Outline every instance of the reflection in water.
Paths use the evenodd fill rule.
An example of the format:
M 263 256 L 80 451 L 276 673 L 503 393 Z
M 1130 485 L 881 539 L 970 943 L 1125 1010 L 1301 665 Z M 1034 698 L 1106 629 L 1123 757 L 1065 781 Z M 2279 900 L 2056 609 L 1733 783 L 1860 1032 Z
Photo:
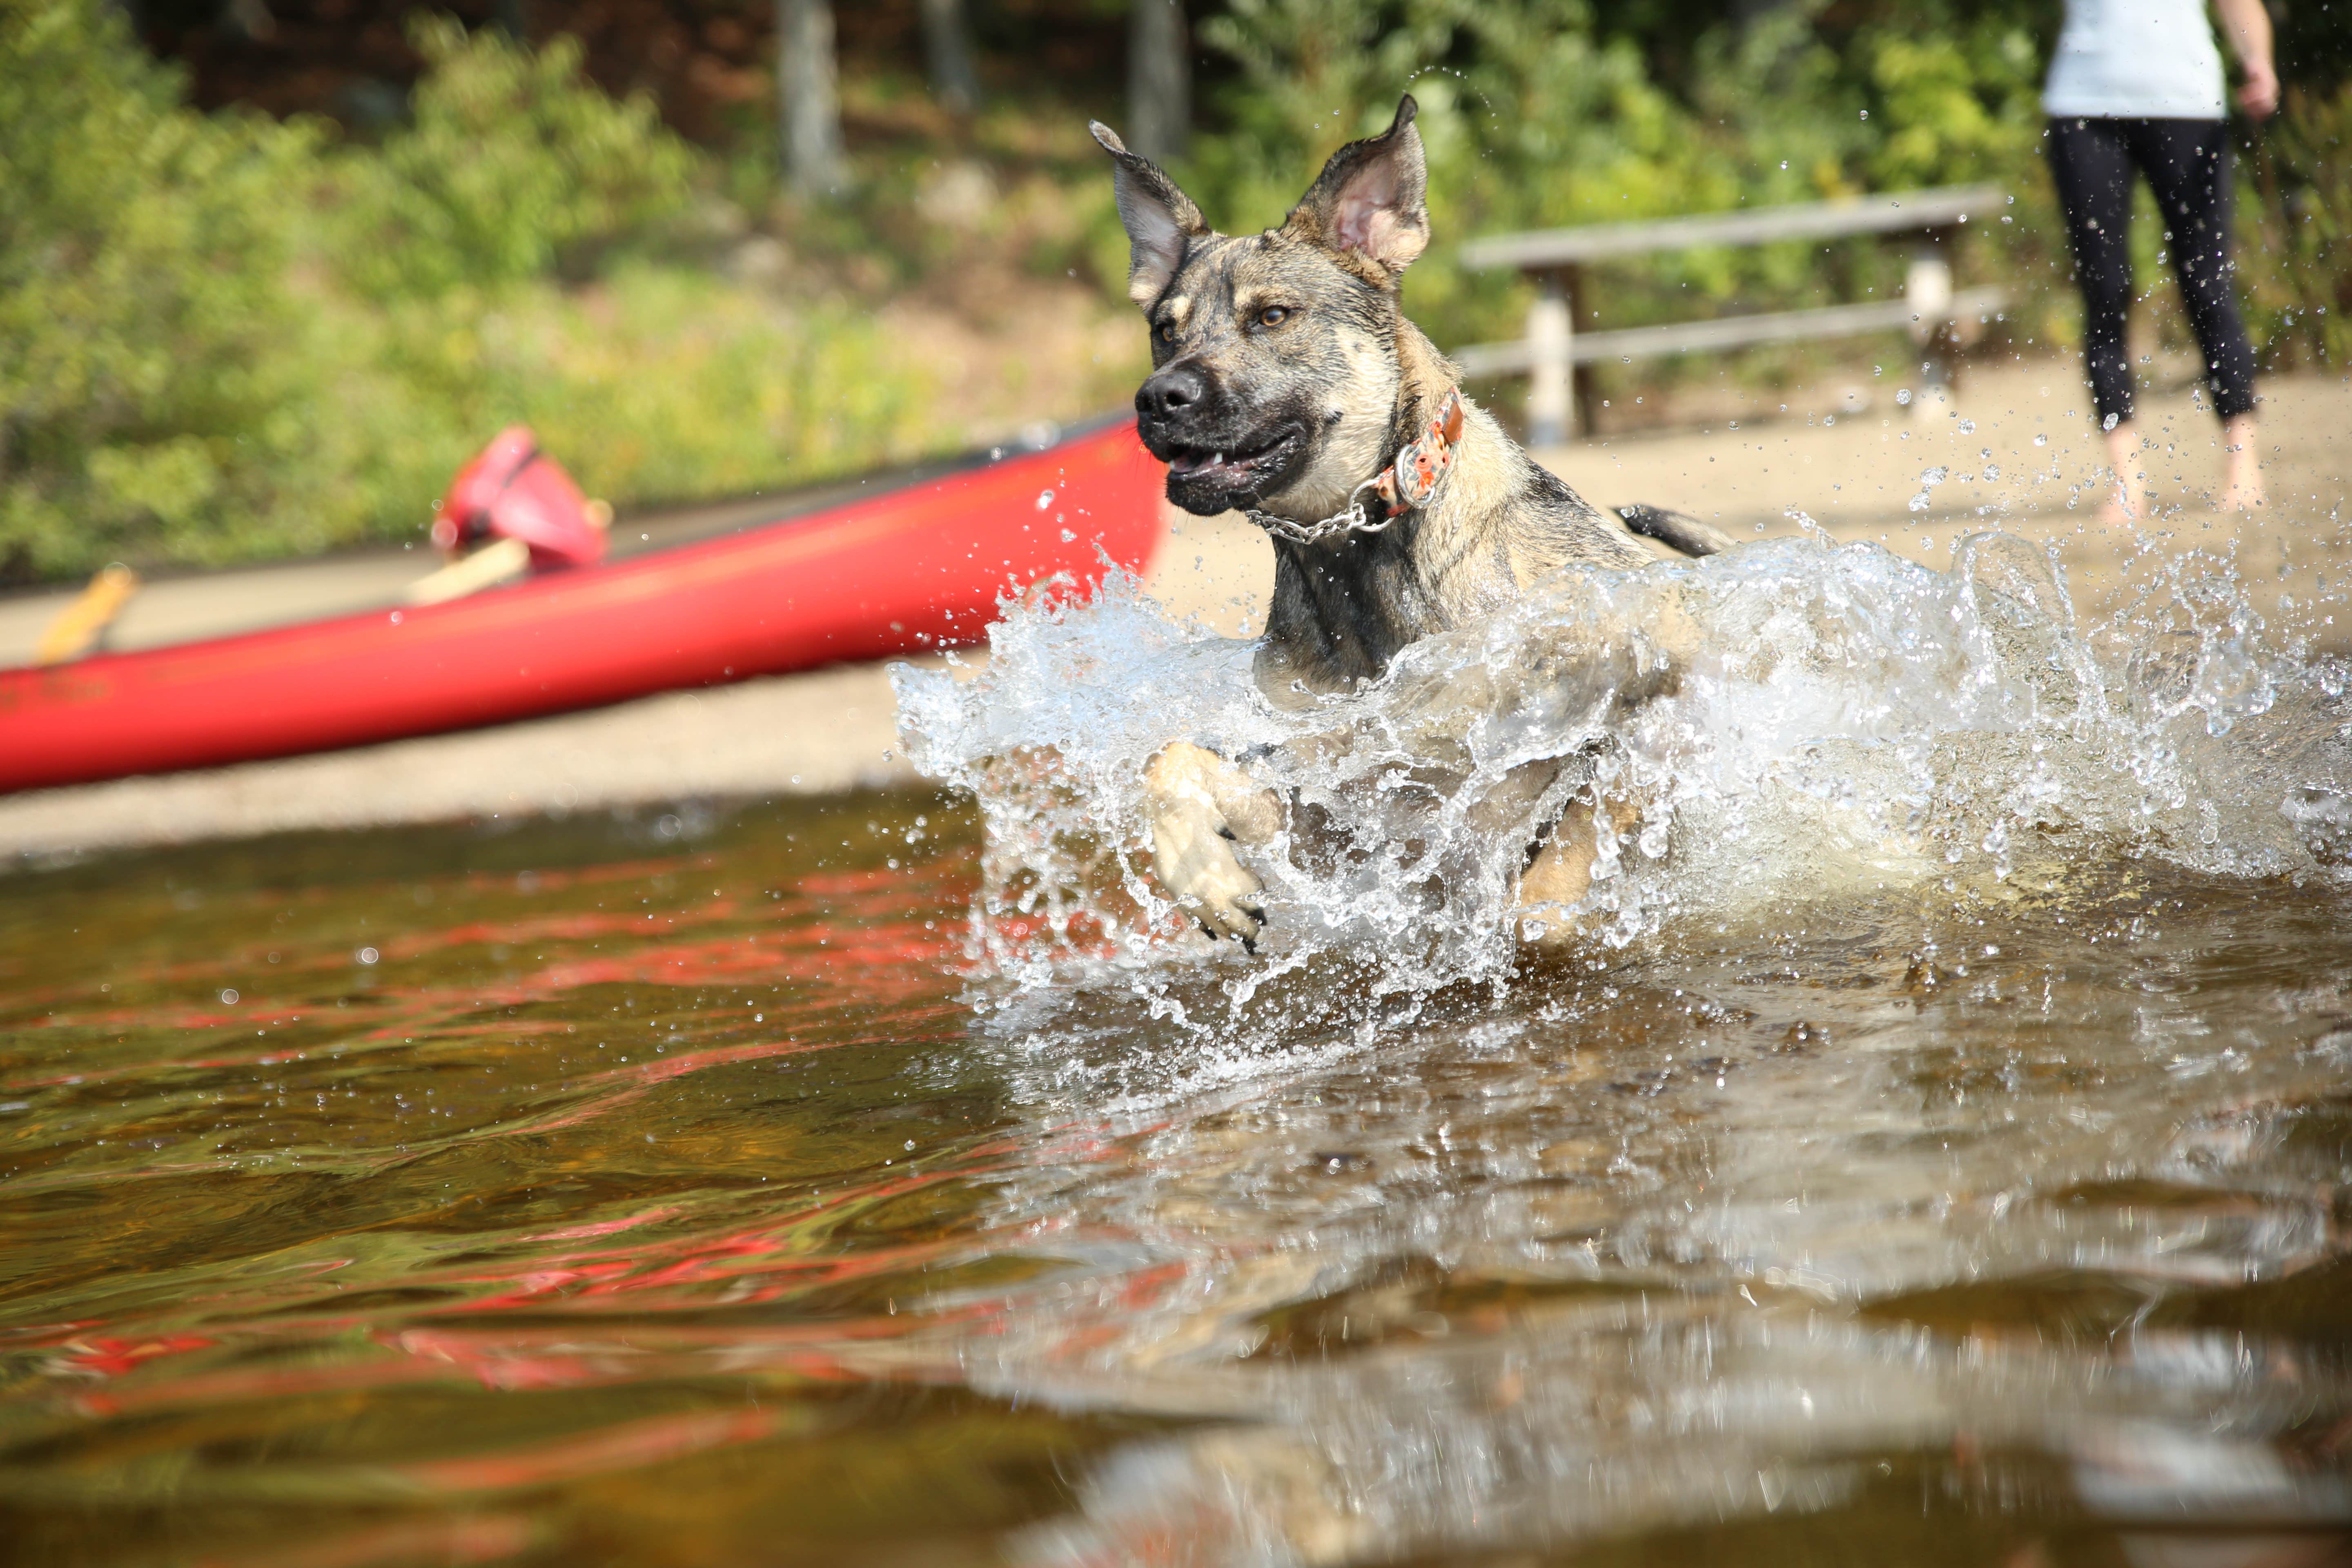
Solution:
M 1802 1562 L 2248 1565 L 2340 1562 L 2352 1496 L 2352 897 L 2291 817 L 2267 866 L 2200 860 L 2193 805 L 2104 858 L 1976 850 L 1950 881 L 1887 877 L 1814 900 L 1695 902 L 1687 862 L 1631 867 L 1655 922 L 1565 956 L 1525 957 L 1442 931 L 1406 958 L 1300 941 L 1259 965 L 1168 937 L 1132 945 L 1122 846 L 1068 835 L 1049 809 L 990 841 L 968 800 L 913 793 L 664 818 L 310 837 L 128 857 L 0 879 L 0 1559 L 49 1564 L 1450 1563 Z M 997 765 L 1010 792 L 1076 788 L 1035 750 Z M 2302 767 L 2271 733 L 2240 780 Z M 2313 696 L 2269 666 L 2277 700 L 2231 735 Z M 2317 821 L 2334 799 L 2317 774 L 2291 781 Z

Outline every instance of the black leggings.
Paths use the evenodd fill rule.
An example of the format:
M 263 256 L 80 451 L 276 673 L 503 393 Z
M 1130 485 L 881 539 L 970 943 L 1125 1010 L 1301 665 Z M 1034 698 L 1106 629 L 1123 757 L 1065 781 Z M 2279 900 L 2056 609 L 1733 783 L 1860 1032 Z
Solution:
M 2129 238 L 2134 165 L 2147 179 L 2166 226 L 2168 247 L 2203 357 L 2217 412 L 2225 420 L 2253 408 L 2253 357 L 2235 302 L 2230 258 L 2231 164 L 2223 121 L 2174 119 L 2065 118 L 2050 122 L 2048 153 L 2086 308 L 2085 348 L 2090 383 L 2097 410 L 2109 426 L 2132 418 L 2133 381 L 2126 344 L 2126 321 L 2133 288 Z

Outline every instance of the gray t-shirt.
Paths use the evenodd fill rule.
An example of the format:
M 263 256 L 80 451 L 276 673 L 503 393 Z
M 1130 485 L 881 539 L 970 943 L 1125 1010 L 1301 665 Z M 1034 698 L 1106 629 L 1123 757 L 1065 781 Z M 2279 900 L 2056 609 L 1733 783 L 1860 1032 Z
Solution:
M 2225 115 L 2222 64 L 2202 0 L 2066 0 L 2066 21 L 2045 85 L 2042 108 L 2053 117 L 2221 119 Z

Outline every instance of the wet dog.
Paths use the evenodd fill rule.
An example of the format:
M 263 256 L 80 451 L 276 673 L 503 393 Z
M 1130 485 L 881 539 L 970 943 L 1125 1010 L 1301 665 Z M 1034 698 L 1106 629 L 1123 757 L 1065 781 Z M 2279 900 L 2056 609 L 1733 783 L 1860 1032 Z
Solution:
M 1242 510 L 1270 533 L 1277 563 L 1267 622 L 1253 664 L 1257 684 L 1275 702 L 1295 707 L 1379 679 L 1407 645 L 1484 620 L 1570 563 L 1632 569 L 1655 559 L 1633 536 L 1640 532 L 1687 555 L 1711 554 L 1727 542 L 1696 521 L 1644 506 L 1600 511 L 1528 457 L 1488 414 L 1459 394 L 1457 374 L 1400 309 L 1400 279 L 1429 241 L 1424 153 L 1407 96 L 1387 132 L 1340 148 L 1282 224 L 1255 236 L 1219 235 L 1167 174 L 1098 123 L 1090 129 L 1113 159 L 1117 205 L 1132 246 L 1128 290 L 1149 321 L 1154 370 L 1136 396 L 1142 441 L 1169 468 L 1169 500 L 1198 516 Z M 1235 850 L 1272 844 L 1288 826 L 1288 805 L 1232 762 L 1188 741 L 1174 740 L 1147 767 L 1155 871 L 1163 887 L 1211 932 L 1253 942 L 1263 922 L 1262 885 Z M 1528 846 L 1517 896 L 1522 907 L 1571 904 L 1588 890 L 1595 853 L 1594 810 L 1610 808 L 1589 797 L 1572 805 Z M 1556 783 L 1558 766 L 1512 780 L 1508 792 L 1532 800 Z

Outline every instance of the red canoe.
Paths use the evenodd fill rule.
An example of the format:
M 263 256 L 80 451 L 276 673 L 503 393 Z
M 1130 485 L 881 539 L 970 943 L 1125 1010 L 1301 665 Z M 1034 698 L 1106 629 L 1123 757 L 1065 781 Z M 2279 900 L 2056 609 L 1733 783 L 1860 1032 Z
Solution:
M 1158 502 L 1164 472 L 1139 447 L 1131 420 L 1052 447 L 711 541 L 562 573 L 436 605 L 378 611 L 47 668 L 0 670 L 0 792 L 299 753 L 516 720 L 681 689 L 981 639 L 1002 594 L 1061 572 L 1091 587 L 1109 560 L 1141 572 L 1160 533 Z

